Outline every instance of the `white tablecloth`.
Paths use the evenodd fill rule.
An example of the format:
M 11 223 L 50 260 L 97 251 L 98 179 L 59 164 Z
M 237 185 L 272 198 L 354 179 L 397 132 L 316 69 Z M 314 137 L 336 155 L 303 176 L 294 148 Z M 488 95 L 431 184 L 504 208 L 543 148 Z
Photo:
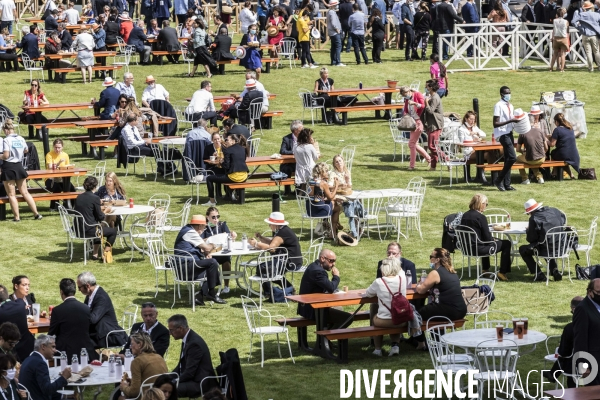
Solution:
M 186 139 L 184 138 L 177 138 L 173 139 L 164 139 L 159 142 L 160 144 L 167 145 L 171 145 L 184 146 L 186 141 Z
M 124 206 L 111 206 L 112 210 L 107 215 L 115 216 L 118 215 L 123 216 L 143 213 L 147 213 L 154 210 L 154 206 L 144 205 L 136 205 L 135 203 L 133 208 L 130 208 L 128 204 Z
M 395 188 L 389 188 L 391 189 L 368 190 L 353 190 L 352 194 L 343 196 L 350 200 L 356 200 L 373 198 L 382 197 L 386 198 L 403 196 L 404 197 L 415 196 L 419 196 L 420 194 L 416 192 L 405 189 Z
M 513 234 L 517 235 L 526 234 L 526 230 L 529 224 L 528 220 L 524 222 L 522 221 L 518 221 L 516 222 L 511 222 L 511 226 L 510 229 L 507 229 L 503 231 L 495 231 L 490 225 L 490 228 L 491 232 L 496 233 L 509 234 L 507 235 Z
M 80 383 L 69 383 L 68 386 L 95 386 L 118 383 L 121 381 L 121 376 L 109 376 L 109 369 L 107 365 L 105 366 L 91 366 L 95 370 L 87 377 L 86 377 L 84 382 Z M 49 368 L 51 381 L 57 380 L 60 372 L 60 367 L 52 367 L 54 368 Z
M 217 252 L 212 254 L 212 256 L 243 256 L 248 255 L 257 254 L 261 252 L 262 251 L 257 249 L 251 248 L 249 244 L 247 250 L 242 250 L 242 242 L 240 241 L 238 242 L 233 242 L 233 248 L 231 252 L 227 253 Z

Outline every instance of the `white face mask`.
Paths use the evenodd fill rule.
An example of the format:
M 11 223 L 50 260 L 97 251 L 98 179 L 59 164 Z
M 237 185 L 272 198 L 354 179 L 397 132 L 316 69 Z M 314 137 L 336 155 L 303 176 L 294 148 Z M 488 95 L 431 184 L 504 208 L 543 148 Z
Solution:
M 430 268 L 433 269 L 435 268 L 435 263 L 431 262 L 430 263 Z
M 17 369 L 13 368 L 9 370 L 7 370 L 7 374 L 6 374 L 5 378 L 10 381 L 14 379 L 16 374 L 16 370 Z

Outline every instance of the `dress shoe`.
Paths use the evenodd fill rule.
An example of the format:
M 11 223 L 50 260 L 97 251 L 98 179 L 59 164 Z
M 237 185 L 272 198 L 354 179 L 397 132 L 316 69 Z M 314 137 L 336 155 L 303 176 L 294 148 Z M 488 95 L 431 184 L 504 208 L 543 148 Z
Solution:
M 213 296 L 207 294 L 206 297 L 209 301 L 212 301 L 218 304 L 226 304 L 226 301 L 222 299 L 218 296 L 217 295 Z
M 502 281 L 508 281 L 508 280 L 507 276 L 503 273 L 499 272 L 497 275 L 499 280 L 500 279 Z
M 544 273 L 540 272 L 534 277 L 534 282 L 543 282 L 547 280 L 547 279 Z
M 554 281 L 561 281 L 562 279 L 562 274 L 557 270 L 559 269 L 555 269 L 552 274 L 554 278 Z
M 517 190 L 513 187 L 509 185 L 510 186 L 505 187 L 505 190 L 508 191 L 515 191 Z
M 199 306 L 205 306 L 205 301 L 204 303 L 202 294 L 200 294 L 195 297 L 195 304 Z
M 502 182 L 494 182 L 494 184 L 498 189 L 500 191 L 505 191 L 506 189 L 505 190 L 504 186 Z

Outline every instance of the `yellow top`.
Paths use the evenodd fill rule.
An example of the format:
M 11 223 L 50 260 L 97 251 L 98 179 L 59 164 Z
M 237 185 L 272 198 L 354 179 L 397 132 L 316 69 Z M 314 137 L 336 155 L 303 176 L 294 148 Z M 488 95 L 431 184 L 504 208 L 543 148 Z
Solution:
M 62 160 L 64 161 L 59 165 L 62 166 L 69 165 L 70 163 L 68 154 L 64 152 L 58 153 L 54 151 L 56 150 L 52 150 L 46 154 L 46 164 L 47 168 L 49 168 L 51 163 L 52 164 L 57 164 Z
M 243 182 L 247 180 L 248 173 L 246 172 L 236 172 L 228 175 L 229 178 L 234 182 Z
M 299 17 L 297 21 L 298 39 L 299 42 L 303 42 L 311 40 L 310 39 L 310 29 L 308 25 L 309 18 L 307 17 Z
M 216 148 L 215 150 L 217 157 L 217 158 L 221 159 L 225 156 L 223 156 L 222 147 L 218 147 L 220 148 Z

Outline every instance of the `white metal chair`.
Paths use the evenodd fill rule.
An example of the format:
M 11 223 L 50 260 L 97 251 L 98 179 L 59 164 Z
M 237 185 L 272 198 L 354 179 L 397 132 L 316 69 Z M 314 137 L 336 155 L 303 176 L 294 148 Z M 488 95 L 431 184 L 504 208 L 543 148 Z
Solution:
M 311 114 L 312 125 L 314 125 L 314 112 L 320 109 L 322 113 L 325 114 L 325 99 L 320 97 L 314 96 L 309 90 L 305 89 L 300 89 L 298 94 L 302 102 L 302 122 L 304 122 L 304 116 L 305 110 L 309 110 Z M 327 124 L 327 119 L 325 119 L 325 123 Z
M 136 397 L 125 399 L 128 400 L 135 400 L 140 399 L 144 396 L 143 395 L 148 389 L 152 388 L 154 383 L 157 378 L 163 375 L 164 374 L 159 374 L 148 377 L 142 383 L 140 387 L 139 393 Z M 111 400 L 115 397 L 110 397 Z M 120 390 L 120 387 L 116 389 Z
M 272 300 L 274 298 L 273 287 L 273 282 L 280 282 L 282 287 L 285 287 L 285 274 L 287 265 L 288 257 L 287 249 L 280 247 L 275 249 L 274 254 L 267 250 L 260 252 L 256 260 L 256 265 L 248 264 L 244 265 L 246 275 L 250 284 L 248 285 L 247 292 L 249 296 L 251 283 L 255 282 L 259 284 L 259 305 L 262 309 L 263 287 L 263 283 L 270 282 L 270 295 Z M 247 270 L 256 268 L 255 274 Z
M 468 268 L 469 272 L 469 278 L 471 275 L 471 266 L 470 262 L 472 257 L 475 258 L 476 264 L 476 274 L 477 276 L 481 275 L 480 266 L 480 259 L 483 257 L 488 257 L 495 256 L 495 262 L 494 267 L 496 273 L 497 265 L 497 258 L 498 246 L 495 241 L 484 241 L 480 240 L 476 232 L 472 228 L 458 224 L 455 228 L 456 241 L 457 247 L 461 252 L 463 256 L 463 268 L 464 266 L 464 257 L 467 257 Z M 479 246 L 489 246 L 489 250 L 485 253 L 479 251 Z M 461 278 L 462 276 L 462 270 L 461 272 Z
M 340 153 L 349 172 L 351 172 L 354 158 L 356 150 L 356 146 L 354 145 L 349 145 L 344 147 Z
M 420 224 L 420 215 L 424 200 L 426 188 L 426 183 L 421 177 L 416 181 L 414 177 L 409 184 L 408 191 L 413 192 L 408 195 L 390 198 L 385 208 L 386 214 L 386 220 L 390 219 L 396 221 L 397 237 L 398 242 L 400 239 L 400 235 L 408 239 L 409 232 L 414 226 L 417 230 L 422 240 L 422 234 Z M 401 227 L 402 220 L 406 220 L 406 235 L 402 234 Z
M 185 203 L 181 210 L 177 212 L 168 212 L 166 218 L 165 225 L 157 228 L 162 231 L 174 232 L 178 232 L 188 223 L 189 219 L 189 215 L 191 207 L 192 200 L 190 197 Z
M 140 249 L 135 243 L 135 239 L 143 241 L 143 248 L 145 248 L 148 240 L 155 239 L 161 239 L 165 230 L 161 229 L 166 225 L 169 204 L 165 204 L 167 205 L 161 204 L 156 205 L 154 210 L 150 212 L 146 215 L 135 219 L 130 226 L 129 233 L 131 252 L 130 262 L 132 261 L 136 248 Z M 153 205 L 151 201 L 148 201 L 149 205 Z
M 483 213 L 486 217 L 488 224 L 505 224 L 511 221 L 510 215 L 508 211 L 504 209 L 500 208 L 486 208 Z M 511 243 L 511 265 L 515 265 L 519 270 L 518 261 L 521 257 L 518 250 L 519 240 L 518 235 L 514 235 L 514 237 L 510 237 L 502 233 L 502 231 L 492 231 L 492 237 L 500 239 L 510 239 Z
M 98 182 L 98 187 L 100 187 L 105 184 L 104 183 L 105 174 L 106 168 L 106 161 L 101 161 L 96 164 L 96 165 L 94 169 L 95 170 L 90 173 L 86 174 L 84 178 L 90 176 L 92 176 L 96 178 Z M 77 176 L 76 190 L 78 191 L 82 191 L 84 190 L 83 186 L 80 186 L 79 181 L 79 176 Z
M 163 145 L 158 143 L 151 143 L 150 148 L 152 149 L 157 167 L 155 174 L 155 182 L 158 174 L 158 169 L 159 164 L 163 164 L 163 177 L 165 180 L 167 175 L 173 175 L 173 180 L 175 183 L 175 175 L 180 164 L 180 160 L 173 159 L 174 153 L 174 149 L 167 145 Z M 170 165 L 171 171 L 169 174 L 167 171 Z
M 566 361 L 570 363 L 574 353 L 574 350 L 572 350 L 570 356 L 562 355 L 556 351 L 560 344 L 561 336 L 559 335 L 552 335 L 548 336 L 545 343 L 547 354 L 544 358 L 544 369 L 546 369 L 546 363 L 549 362 L 553 363 L 557 362 L 561 372 L 562 386 L 564 388 L 568 386 L 565 383 L 565 378 L 571 378 L 575 383 L 576 389 L 579 385 L 579 380 L 583 375 L 576 371 L 569 373 L 565 372 L 564 363 Z M 555 388 L 558 389 L 558 379 L 555 384 Z M 548 344 L 552 342 L 554 346 Z M 555 356 L 558 354 L 558 357 Z
M 254 138 L 254 137 L 247 140 L 247 145 L 249 146 L 250 152 L 249 157 L 256 157 L 260 144 L 260 142 L 261 138 Z
M 463 169 L 467 168 L 466 164 L 469 159 L 465 157 L 457 151 L 457 147 L 454 143 L 440 140 L 434 143 L 435 148 L 438 156 L 438 163 L 440 166 L 440 179 L 439 183 L 441 186 L 442 178 L 442 174 L 444 167 L 448 168 L 450 176 L 450 187 L 452 186 L 453 172 L 454 168 L 463 167 Z M 465 175 L 465 180 L 467 184 L 469 184 L 466 172 Z M 456 179 L 458 180 L 458 175 Z
M 438 346 L 434 345 L 435 349 L 431 355 L 435 365 L 436 363 L 444 369 L 450 367 L 453 371 L 456 364 L 472 366 L 474 359 L 469 353 L 457 353 L 455 350 L 455 346 L 447 344 L 443 339 L 443 335 L 456 331 L 456 328 L 454 322 L 448 318 L 443 316 L 435 316 L 428 319 L 425 325 L 426 327 L 426 333 L 429 332 L 429 339 L 437 340 L 445 343 Z
M 558 360 L 555 355 L 559 352 L 557 350 L 559 346 L 561 338 L 561 335 L 549 335 L 546 339 L 545 343 L 546 353 L 547 353 L 544 357 L 544 369 L 547 369 L 546 366 L 548 362 L 553 363 Z
M 88 252 L 92 252 L 94 241 L 100 241 L 102 236 L 101 231 L 101 224 L 88 224 L 80 213 L 74 210 L 67 211 L 64 207 L 58 204 L 59 214 L 64 218 L 63 223 L 67 223 L 69 227 L 70 245 L 70 259 L 72 262 L 73 255 L 74 241 L 79 240 L 83 241 L 84 247 L 83 251 L 84 261 L 84 265 L 86 265 Z M 92 234 L 87 232 L 95 232 Z
M 27 400 L 32 400 L 31 395 L 29 391 L 25 386 L 20 383 L 17 384 L 18 389 L 23 390 L 26 392 L 27 396 Z
M 511 321 L 511 324 L 502 324 L 503 326 L 508 327 L 512 327 L 512 320 L 514 319 L 514 315 L 508 312 L 497 310 L 489 311 L 487 313 L 475 314 L 474 321 L 475 327 L 482 328 L 486 328 L 486 323 L 492 322 L 505 321 Z M 487 325 L 491 326 L 493 325 L 487 324 Z
M 290 37 L 286 37 L 281 40 L 280 44 L 281 48 L 279 52 L 279 58 L 288 58 L 289 62 L 290 68 L 296 67 L 295 50 L 297 45 L 296 40 Z
M 167 249 L 163 242 L 162 238 L 154 238 L 147 240 L 146 244 L 148 249 L 149 254 L 150 262 L 153 267 L 155 271 L 156 283 L 156 287 L 155 298 L 158 294 L 158 282 L 159 272 L 162 271 L 164 272 L 165 280 L 165 290 L 168 291 L 168 284 L 167 271 L 171 271 L 172 268 L 168 262 L 168 255 L 174 252 L 173 250 Z
M 516 376 L 516 365 L 519 357 L 517 344 L 513 341 L 505 338 L 503 347 L 499 348 L 497 340 L 492 340 L 484 341 L 478 344 L 475 350 L 476 369 L 480 371 L 473 376 L 479 381 L 478 388 L 478 399 L 483 400 L 485 384 L 492 385 L 496 382 L 508 382 L 507 391 L 503 392 L 501 388 L 494 386 L 495 393 L 504 393 L 512 397 L 511 389 L 509 389 L 514 387 L 514 380 Z
M 131 59 L 132 55 L 135 51 L 135 47 L 125 45 L 119 54 L 115 55 L 113 59 L 112 66 L 123 66 L 124 73 L 129 71 L 129 66 Z M 116 80 L 117 76 L 118 69 L 116 69 L 112 72 L 116 75 L 114 77 Z
M 193 312 L 195 312 L 195 300 L 194 296 L 196 291 L 195 288 L 197 284 L 200 291 L 201 287 L 206 280 L 206 278 L 195 279 L 193 275 L 193 270 L 195 266 L 195 262 L 192 255 L 182 250 L 176 250 L 177 254 L 168 254 L 169 265 L 173 274 L 174 287 L 173 285 L 174 293 L 174 300 L 171 309 L 175 305 L 176 295 L 180 285 L 186 285 L 189 289 L 189 299 L 192 305 Z
M 128 174 L 128 169 L 130 164 L 133 164 L 134 175 L 135 173 L 137 161 L 142 160 L 144 168 L 144 177 L 148 176 L 146 175 L 146 160 L 147 156 L 141 154 L 139 147 L 136 146 L 130 149 L 126 147 L 127 156 L 128 160 L 126 168 L 126 177 Z M 154 172 L 151 156 L 149 162 L 151 167 L 151 171 Z M 128 162 L 131 158 L 134 162 Z
M 540 259 L 544 259 L 546 263 L 546 285 L 548 285 L 549 279 L 549 266 L 551 261 L 558 262 L 560 260 L 562 264 L 562 271 L 564 274 L 565 260 L 567 263 L 567 269 L 569 273 L 569 279 L 572 283 L 570 269 L 569 256 L 572 249 L 574 240 L 577 234 L 576 230 L 572 227 L 571 230 L 566 230 L 567 226 L 560 226 L 549 229 L 546 233 L 545 239 L 538 247 L 534 249 L 534 256 L 538 265 L 540 264 Z M 539 246 L 542 246 L 543 250 L 540 255 Z
M 398 124 L 401 119 L 395 118 L 389 120 L 389 125 L 392 137 L 394 144 L 394 152 L 393 161 L 395 161 L 397 144 L 401 146 L 401 162 L 404 162 L 405 147 L 407 147 L 409 142 L 410 136 L 410 132 L 406 131 L 402 131 L 398 129 Z
M 292 274 L 292 284 L 294 277 L 294 273 L 304 273 L 307 267 L 318 258 L 323 246 L 324 238 L 323 236 L 312 241 L 307 251 L 302 253 L 302 265 L 298 266 L 293 265 L 293 268 L 286 270 Z
M 131 328 L 135 323 L 137 318 L 138 306 L 135 304 L 130 304 L 125 307 L 121 321 L 121 326 L 129 336 L 131 332 Z
M 225 396 L 226 396 L 229 388 L 229 380 L 227 375 L 219 375 L 217 376 L 208 376 L 202 379 L 200 383 L 201 396 L 204 396 L 204 381 L 213 379 L 217 380 L 221 393 Z
M 581 252 L 585 253 L 586 257 L 587 266 L 592 266 L 590 254 L 593 248 L 597 231 L 597 224 L 598 216 L 594 217 L 588 230 L 578 230 L 577 233 L 579 239 L 579 243 L 576 248 L 577 252 Z M 584 244 L 582 244 L 583 240 L 581 239 L 586 239 Z
M 361 201 L 363 205 L 363 215 L 358 217 L 357 218 L 359 225 L 359 241 L 366 230 L 367 234 L 368 238 L 372 227 L 376 228 L 379 236 L 379 240 L 381 241 L 381 227 L 379 221 L 379 216 L 384 199 L 383 194 L 380 193 L 380 195 L 363 199 Z
M 258 121 L 261 136 L 263 135 L 261 119 L 262 114 L 263 100 L 262 98 L 256 98 L 250 102 L 248 110 L 249 114 L 250 122 L 247 126 L 250 131 L 254 127 L 255 121 Z M 255 132 L 252 134 L 256 134 L 256 130 Z
M 281 351 L 279 341 L 279 334 L 285 334 L 287 341 L 291 359 L 295 365 L 295 361 L 292 354 L 290 341 L 289 340 L 288 329 L 285 323 L 281 326 L 274 320 L 277 318 L 281 318 L 285 320 L 285 317 L 278 315 L 272 315 L 268 310 L 258 307 L 254 301 L 248 297 L 242 295 L 241 298 L 247 324 L 251 334 L 250 343 L 249 362 L 252 354 L 253 340 L 254 335 L 260 335 L 261 343 L 261 369 L 264 365 L 264 336 L 269 335 L 276 335 L 279 354 L 281 359 Z
M 410 89 L 413 91 L 419 91 L 421 81 L 412 81 L 410 85 Z
M 24 65 L 24 69 L 30 73 L 30 83 L 33 79 L 33 72 L 37 72 L 39 79 L 44 83 L 44 78 L 43 73 L 44 65 L 43 61 L 37 61 L 33 60 L 25 53 L 21 53 L 21 57 L 23 65 Z
M 191 65 L 192 65 L 194 61 L 194 57 L 191 57 L 187 48 L 187 47 L 182 46 L 181 48 L 182 54 L 181 61 L 182 59 L 183 63 L 187 64 L 188 74 L 187 72 L 188 76 L 191 72 Z
M 196 166 L 193 160 L 183 155 L 183 162 L 187 172 L 188 178 L 189 179 L 187 183 L 191 185 L 195 185 L 196 189 L 196 206 L 199 202 L 199 189 L 200 185 L 206 184 L 206 177 L 209 175 L 214 175 L 213 171 L 203 169 Z M 190 199 L 193 199 L 194 187 L 192 186 Z
M 117 36 L 117 44 L 118 48 L 117 52 L 118 54 L 122 54 L 127 46 L 127 45 L 121 36 Z
M 313 217 L 310 212 L 310 206 L 311 204 L 316 207 L 325 207 L 325 204 L 317 204 L 312 202 L 307 192 L 297 189 L 296 194 L 296 198 L 299 207 L 301 220 L 301 236 L 303 232 L 303 225 L 305 219 L 310 221 L 310 241 L 313 242 L 313 234 L 314 232 L 313 225 L 316 220 L 321 222 L 326 221 L 332 226 L 331 215 L 317 217 Z M 333 236 L 333 230 L 332 233 Z

